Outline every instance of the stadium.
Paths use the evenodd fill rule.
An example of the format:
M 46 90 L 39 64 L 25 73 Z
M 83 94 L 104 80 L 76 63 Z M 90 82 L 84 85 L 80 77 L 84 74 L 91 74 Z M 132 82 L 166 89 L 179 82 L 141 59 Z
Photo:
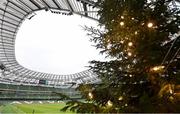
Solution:
M 179 83 L 180 69 L 180 46 L 179 48 L 180 36 L 180 19 L 179 0 L 111 0 L 1 0 L 0 3 L 0 113 L 34 114 L 37 113 L 66 113 L 61 110 L 64 105 L 67 113 L 80 112 L 94 113 L 97 112 L 117 113 L 132 112 L 175 112 L 179 112 L 180 87 Z M 116 60 L 101 62 L 103 61 L 95 61 L 95 68 L 90 69 L 79 72 L 66 75 L 42 72 L 26 68 L 18 62 L 15 51 L 16 39 L 20 28 L 25 20 L 30 20 L 35 16 L 38 11 L 50 12 L 54 14 L 59 14 L 69 16 L 76 15 L 99 22 L 99 24 L 104 26 L 108 30 L 100 31 L 96 30 L 94 34 L 98 33 L 99 37 L 93 37 L 92 41 L 98 44 L 94 46 L 98 49 L 103 49 L 102 54 L 107 52 L 109 57 Z M 80 91 L 75 90 L 82 84 L 84 84 Z M 69 100 L 62 97 L 69 96 Z
M 89 83 L 91 84 L 100 82 L 96 75 L 90 70 L 88 70 L 73 74 L 69 75 L 59 75 L 33 71 L 24 67 L 17 62 L 15 55 L 15 44 L 16 36 L 20 27 L 26 19 L 30 19 L 34 16 L 36 11 L 44 10 L 49 11 L 53 13 L 65 15 L 72 15 L 74 14 L 82 16 L 89 19 L 98 20 L 97 11 L 99 7 L 94 5 L 97 0 L 1 0 L 0 3 L 0 63 L 0 101 L 5 102 L 16 101 L 11 103 L 19 104 L 23 102 L 23 103 L 28 104 L 32 104 L 33 102 L 37 102 L 40 104 L 49 100 L 48 103 L 57 102 L 59 103 L 61 99 L 57 93 L 63 93 L 71 97 L 76 99 L 80 98 L 80 94 L 74 89 L 80 84 L 85 83 Z M 32 110 L 29 112 L 32 113 Z

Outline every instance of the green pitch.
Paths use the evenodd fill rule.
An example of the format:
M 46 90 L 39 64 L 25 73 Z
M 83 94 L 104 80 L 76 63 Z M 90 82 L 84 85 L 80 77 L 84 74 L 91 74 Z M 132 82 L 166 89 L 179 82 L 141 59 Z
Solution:
M 51 103 L 41 104 L 38 103 L 34 104 L 27 104 L 23 103 L 25 104 L 7 104 L 3 106 L 0 107 L 0 113 L 3 114 L 64 114 L 65 112 L 60 111 L 61 108 L 65 106 L 65 103 L 61 103 L 49 104 Z M 67 112 L 65 113 L 71 114 L 76 114 L 74 113 L 69 111 Z

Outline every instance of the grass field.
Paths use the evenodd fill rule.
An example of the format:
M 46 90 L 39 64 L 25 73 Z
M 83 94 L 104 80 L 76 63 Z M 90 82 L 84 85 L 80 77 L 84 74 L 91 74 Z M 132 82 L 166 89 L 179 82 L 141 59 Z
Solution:
M 71 114 L 76 114 L 74 113 L 69 111 L 65 112 L 61 112 L 60 109 L 65 106 L 65 103 L 57 103 L 49 104 L 51 103 L 41 104 L 38 103 L 34 104 L 27 104 L 23 103 L 25 104 L 7 104 L 0 107 L 0 114 L 62 114 L 66 113 Z

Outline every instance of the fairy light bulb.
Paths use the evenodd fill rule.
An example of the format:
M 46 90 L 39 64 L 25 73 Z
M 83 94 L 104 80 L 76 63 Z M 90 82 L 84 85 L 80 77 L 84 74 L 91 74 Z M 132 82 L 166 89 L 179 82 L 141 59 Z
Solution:
M 132 53 L 130 52 L 128 52 L 128 56 L 132 56 Z
M 90 92 L 89 91 L 88 95 L 91 100 L 93 98 L 93 94 Z
M 169 93 L 172 94 L 173 94 L 172 85 L 169 84 Z
M 123 26 L 124 26 L 124 22 L 120 22 L 120 25 Z
M 135 31 L 135 35 L 139 34 L 137 33 L 139 32 Z
M 113 103 L 109 100 L 107 103 L 108 108 L 109 107 L 112 107 L 113 105 Z
M 170 91 L 170 94 L 173 94 L 173 91 L 170 87 L 169 93 Z
M 119 42 L 123 44 L 124 42 L 125 41 L 121 41 Z
M 156 66 L 151 69 L 151 70 L 157 72 L 155 71 L 159 71 L 165 68 L 165 66 Z
M 128 46 L 132 47 L 130 46 L 133 46 L 133 43 L 131 42 L 129 42 L 128 45 Z
M 151 22 L 150 21 L 147 25 L 148 28 L 152 28 L 153 27 L 153 23 Z
M 153 70 L 156 71 L 158 70 L 158 67 L 154 67 Z
M 117 99 L 120 101 L 124 100 L 123 99 L 123 97 L 121 96 Z

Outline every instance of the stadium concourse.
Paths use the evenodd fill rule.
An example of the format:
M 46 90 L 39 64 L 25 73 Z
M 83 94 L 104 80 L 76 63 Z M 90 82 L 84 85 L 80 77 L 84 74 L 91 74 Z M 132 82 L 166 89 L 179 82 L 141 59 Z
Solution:
M 95 74 L 90 70 L 83 71 L 75 74 L 67 75 L 61 75 L 51 74 L 33 71 L 28 69 L 24 67 L 18 63 L 15 57 L 15 41 L 18 30 L 24 20 L 29 19 L 29 20 L 34 16 L 36 11 L 44 10 L 49 11 L 53 13 L 65 15 L 71 15 L 75 14 L 80 15 L 93 20 L 98 20 L 97 10 L 99 6 L 94 4 L 98 1 L 96 0 L 1 0 L 0 3 L 0 99 L 10 99 L 14 98 L 19 99 L 19 98 L 30 99 L 36 98 L 43 99 L 50 99 L 57 98 L 56 92 L 61 92 L 65 93 L 69 95 L 77 94 L 74 89 L 78 85 L 84 83 L 97 83 L 101 81 L 98 79 L 96 74 Z

